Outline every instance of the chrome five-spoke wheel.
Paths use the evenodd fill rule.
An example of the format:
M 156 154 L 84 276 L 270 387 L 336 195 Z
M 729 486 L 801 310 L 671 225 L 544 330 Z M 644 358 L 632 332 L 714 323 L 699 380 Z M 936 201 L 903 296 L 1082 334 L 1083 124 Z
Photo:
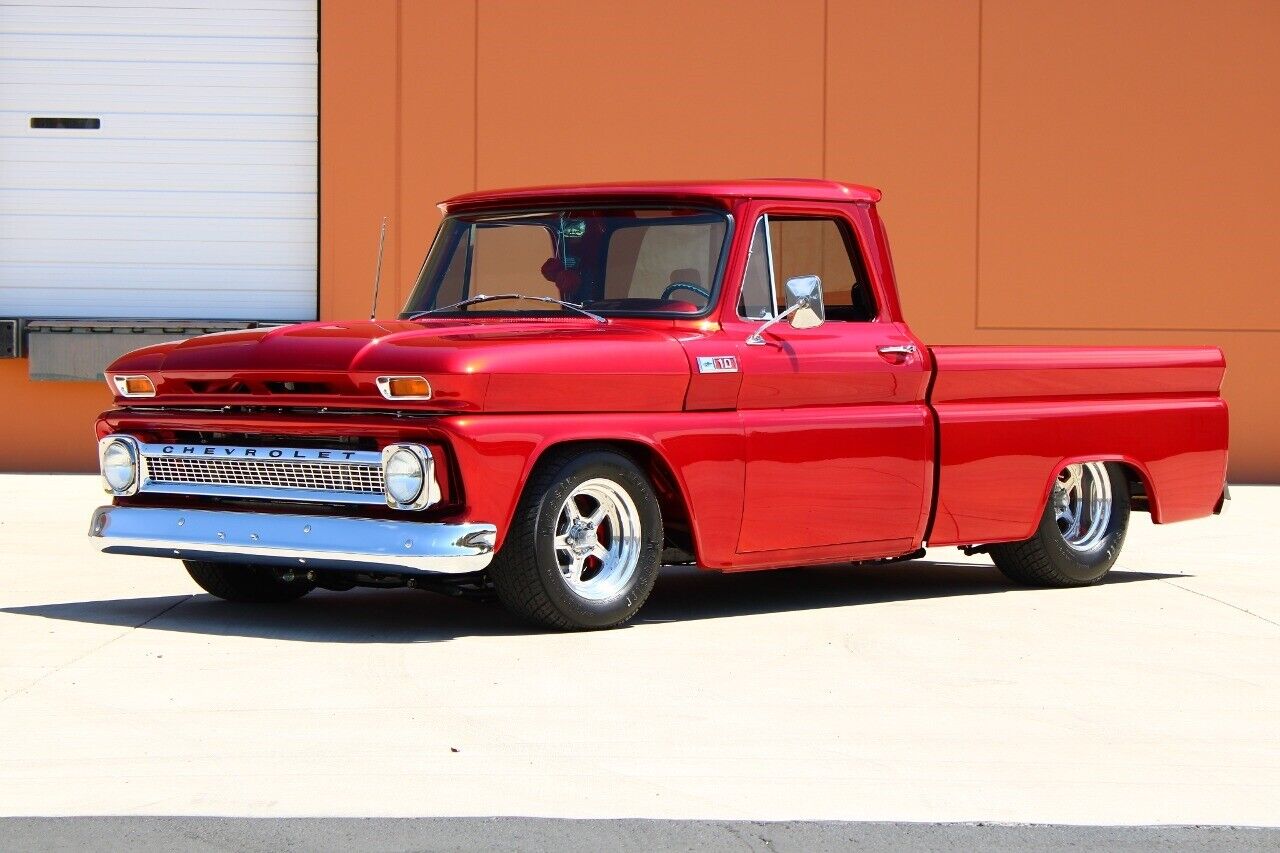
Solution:
M 1053 480 L 1047 505 L 1042 508 L 1040 521 L 1033 535 L 1026 540 L 991 544 L 990 552 L 997 567 L 1012 580 L 1028 585 L 1058 587 L 1088 585 L 1101 581 L 1115 563 L 1125 538 L 1131 507 L 1129 481 L 1122 466 L 1117 463 L 1090 461 L 1065 465 Z
M 657 578 L 664 538 L 660 501 L 647 475 L 630 456 L 599 446 L 573 446 L 549 452 L 539 463 L 526 486 L 504 543 L 488 570 L 499 598 L 512 612 L 533 623 L 560 629 L 586 629 L 615 627 L 629 621 L 643 605 Z
M 1112 508 L 1111 480 L 1105 464 L 1100 461 L 1069 465 L 1061 472 L 1053 488 L 1051 502 L 1058 528 L 1066 544 L 1075 551 L 1090 551 L 1097 547 L 1108 534 Z
M 621 486 L 607 479 L 593 478 L 578 485 L 564 502 L 558 515 L 553 543 L 557 564 L 569 586 L 575 593 L 589 600 L 603 600 L 614 597 L 628 586 L 638 564 L 640 552 L 640 517 L 634 502 Z

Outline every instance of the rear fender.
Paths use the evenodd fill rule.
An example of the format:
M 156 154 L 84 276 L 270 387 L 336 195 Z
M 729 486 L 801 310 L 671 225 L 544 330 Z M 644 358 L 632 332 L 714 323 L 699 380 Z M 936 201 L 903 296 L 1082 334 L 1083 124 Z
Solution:
M 1050 469 L 1041 494 L 1040 508 L 1047 505 L 1054 485 L 1060 472 L 1069 465 L 1090 462 L 1107 462 L 1121 464 L 1129 484 L 1131 497 L 1140 495 L 1144 500 L 1135 501 L 1133 508 L 1151 513 L 1153 522 L 1160 523 L 1159 506 L 1157 495 L 1152 476 L 1147 466 L 1138 459 L 1122 454 L 1073 456 L 1064 457 Z M 1028 538 L 1036 533 L 1034 525 L 1024 538 Z M 1037 514 L 1036 525 L 1040 520 Z

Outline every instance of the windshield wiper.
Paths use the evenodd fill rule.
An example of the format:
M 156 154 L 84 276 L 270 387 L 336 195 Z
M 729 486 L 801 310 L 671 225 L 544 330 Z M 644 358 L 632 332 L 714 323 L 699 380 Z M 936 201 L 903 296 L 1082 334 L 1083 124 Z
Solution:
M 536 296 L 517 293 L 508 293 L 504 294 L 488 295 L 481 294 L 459 302 L 416 312 L 405 319 L 413 320 L 432 313 L 442 312 L 460 308 L 470 305 L 490 301 L 506 299 L 520 299 L 543 302 L 558 305 L 578 312 L 593 319 L 600 324 L 607 324 L 607 318 L 590 311 L 577 304 L 545 296 Z

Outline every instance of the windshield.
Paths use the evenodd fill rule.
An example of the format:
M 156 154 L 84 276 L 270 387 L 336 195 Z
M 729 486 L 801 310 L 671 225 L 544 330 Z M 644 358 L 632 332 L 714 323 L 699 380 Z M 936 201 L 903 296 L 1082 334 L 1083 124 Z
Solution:
M 576 313 L 544 302 L 507 298 L 456 307 L 455 304 L 481 295 L 515 294 L 551 298 L 579 305 L 599 314 L 692 316 L 702 314 L 713 301 L 725 252 L 729 218 L 723 213 L 691 209 L 609 208 L 544 210 L 518 213 L 457 215 L 445 219 L 402 316 L 440 309 L 442 314 L 462 313 L 487 316 Z

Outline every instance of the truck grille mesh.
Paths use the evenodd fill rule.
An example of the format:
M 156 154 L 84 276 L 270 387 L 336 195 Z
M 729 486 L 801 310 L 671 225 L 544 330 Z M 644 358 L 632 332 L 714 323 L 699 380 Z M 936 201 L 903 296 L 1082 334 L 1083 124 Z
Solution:
M 382 468 L 378 464 L 320 461 L 282 461 L 247 459 L 214 459 L 147 455 L 145 459 L 148 480 L 156 483 L 216 485 L 246 487 L 298 489 L 344 493 L 382 494 L 384 489 Z

